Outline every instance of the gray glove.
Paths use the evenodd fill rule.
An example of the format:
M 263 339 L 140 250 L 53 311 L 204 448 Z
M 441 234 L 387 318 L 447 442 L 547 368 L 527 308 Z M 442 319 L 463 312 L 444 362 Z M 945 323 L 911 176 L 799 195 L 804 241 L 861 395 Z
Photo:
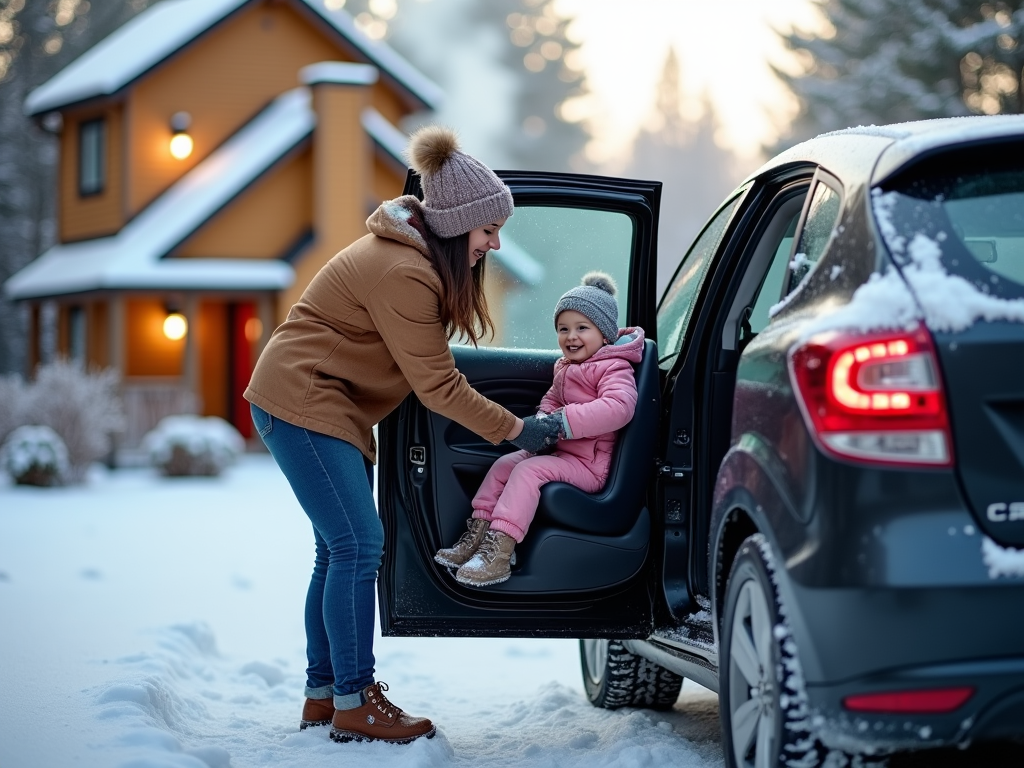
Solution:
M 523 418 L 524 426 L 520 434 L 515 438 L 507 440 L 520 449 L 535 453 L 545 447 L 554 445 L 560 437 L 562 428 L 561 419 L 548 415 L 539 415 Z

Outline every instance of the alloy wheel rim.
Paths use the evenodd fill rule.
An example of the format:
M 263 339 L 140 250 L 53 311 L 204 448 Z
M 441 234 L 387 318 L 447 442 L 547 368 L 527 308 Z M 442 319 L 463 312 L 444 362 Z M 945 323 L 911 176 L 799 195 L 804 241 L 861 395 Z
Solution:
M 776 736 L 778 715 L 778 696 L 773 657 L 773 627 L 765 594 L 757 580 L 749 579 L 741 587 L 734 609 L 729 662 L 730 726 L 733 752 L 737 765 L 752 768 L 774 768 L 772 761 L 776 751 Z
M 594 685 L 598 685 L 602 682 L 607 661 L 609 640 L 605 639 L 589 639 L 584 641 L 584 653 L 588 677 Z

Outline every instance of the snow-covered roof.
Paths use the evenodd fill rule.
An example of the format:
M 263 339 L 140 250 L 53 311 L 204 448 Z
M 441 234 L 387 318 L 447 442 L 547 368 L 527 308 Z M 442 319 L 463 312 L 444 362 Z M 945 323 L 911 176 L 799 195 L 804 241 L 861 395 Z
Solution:
M 290 286 L 294 279 L 293 267 L 279 259 L 209 259 L 164 257 L 281 158 L 312 133 L 316 121 L 308 88 L 301 87 L 281 95 L 253 120 L 189 172 L 113 236 L 54 246 L 6 282 L 6 294 L 13 299 L 37 298 L 92 290 L 153 288 L 172 289 L 275 290 Z
M 363 128 L 373 141 L 400 165 L 405 166 L 406 162 L 404 153 L 408 140 L 408 136 L 392 124 L 376 109 L 370 107 L 363 110 L 361 117 L 361 123 Z
M 35 115 L 93 98 L 114 94 L 178 51 L 208 29 L 253 0 L 165 0 L 141 13 L 89 50 L 28 96 L 25 102 L 25 114 Z M 370 62 L 378 67 L 427 107 L 436 108 L 442 99 L 442 90 L 385 43 L 372 40 L 360 32 L 351 16 L 343 10 L 331 10 L 326 7 L 327 0 L 293 0 L 305 5 L 325 21 Z

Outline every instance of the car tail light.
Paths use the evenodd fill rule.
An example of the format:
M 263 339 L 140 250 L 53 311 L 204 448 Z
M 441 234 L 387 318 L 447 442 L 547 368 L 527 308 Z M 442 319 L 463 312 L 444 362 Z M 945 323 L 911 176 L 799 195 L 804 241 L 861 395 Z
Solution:
M 848 710 L 862 712 L 912 714 L 923 714 L 930 713 L 937 714 L 953 712 L 969 700 L 975 691 L 971 686 L 939 689 L 887 692 L 849 696 L 843 699 L 843 705 Z
M 952 464 L 952 443 L 947 411 L 933 345 L 926 330 L 920 327 L 917 331 L 866 335 L 835 333 L 821 334 L 792 350 L 789 357 L 791 376 L 809 428 L 824 451 L 844 458 L 885 464 L 947 466 Z

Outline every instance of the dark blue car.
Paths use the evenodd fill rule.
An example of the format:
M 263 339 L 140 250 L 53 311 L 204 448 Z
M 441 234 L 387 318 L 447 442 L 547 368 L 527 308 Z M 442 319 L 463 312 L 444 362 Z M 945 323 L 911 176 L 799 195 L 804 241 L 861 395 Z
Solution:
M 410 399 L 381 425 L 380 508 L 387 536 L 379 589 L 384 635 L 580 637 L 585 687 L 596 706 L 672 707 L 685 676 L 720 693 L 726 761 L 730 767 L 820 766 L 843 755 L 875 755 L 976 741 L 1024 738 L 1024 117 L 979 117 L 854 129 L 820 137 L 777 156 L 726 199 L 686 254 L 656 253 L 660 183 L 543 173 L 504 172 L 518 206 L 488 269 L 491 303 L 503 335 L 491 347 L 452 346 L 458 367 L 479 390 L 522 416 L 532 412 L 549 383 L 557 353 L 550 321 L 554 300 L 592 267 L 612 272 L 622 287 L 622 325 L 642 325 L 651 341 L 636 371 L 640 399 L 634 420 L 621 432 L 606 489 L 595 495 L 556 482 L 544 487 L 538 512 L 509 581 L 483 590 L 464 587 L 431 556 L 457 538 L 486 469 L 503 451 Z M 655 294 L 657 260 L 680 264 L 662 297 Z

